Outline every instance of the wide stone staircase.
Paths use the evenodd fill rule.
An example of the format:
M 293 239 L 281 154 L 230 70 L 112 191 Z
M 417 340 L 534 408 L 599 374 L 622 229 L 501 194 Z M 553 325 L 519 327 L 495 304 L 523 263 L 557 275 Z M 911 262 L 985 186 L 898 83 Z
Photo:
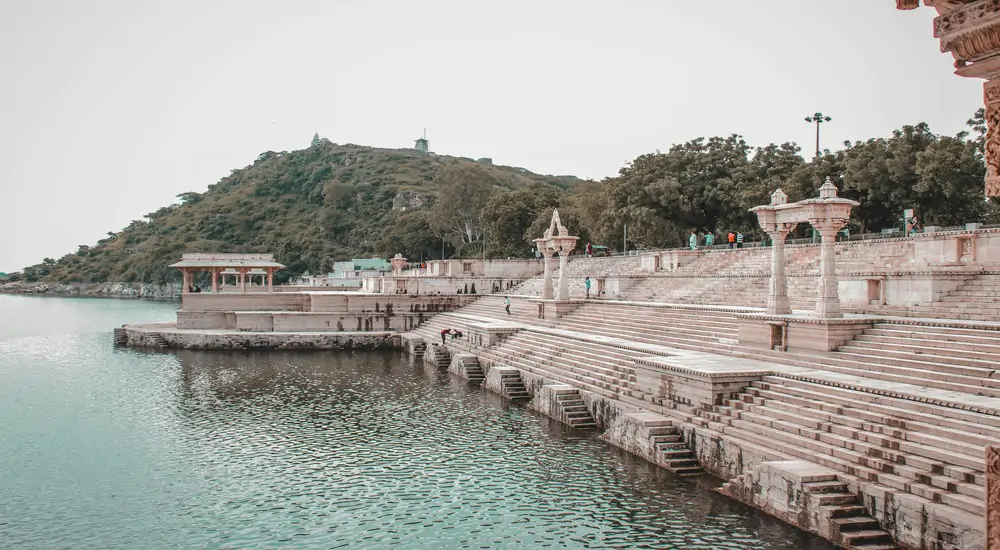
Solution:
M 690 308 L 607 302 L 586 304 L 559 320 L 558 327 L 585 333 L 614 337 L 641 343 L 691 350 L 703 350 L 707 347 L 724 350 L 736 341 L 738 324 L 732 312 L 740 309 Z
M 992 272 L 972 274 L 956 289 L 943 295 L 940 299 L 932 302 L 914 305 L 879 305 L 866 308 L 866 312 L 885 315 L 941 319 L 974 320 L 993 322 L 1000 322 L 1000 273 Z
M 984 446 L 1000 436 L 1000 418 L 903 399 L 897 399 L 777 376 L 769 376 L 753 384 L 735 399 L 728 400 L 711 411 L 700 411 L 701 425 L 737 439 L 767 446 L 791 457 L 812 461 L 857 479 L 859 483 L 875 484 L 878 490 L 923 506 L 937 503 L 951 506 L 973 516 L 982 514 L 984 507 Z
M 1000 378 L 994 377 L 1000 362 L 1000 326 L 994 327 L 967 325 L 944 326 L 940 323 L 899 320 L 880 322 L 834 352 L 776 352 L 757 348 L 735 347 L 734 352 L 757 358 L 778 361 L 785 364 L 810 368 L 826 372 L 857 376 L 872 380 L 908 384 L 936 390 L 943 390 L 978 396 L 1000 397 Z

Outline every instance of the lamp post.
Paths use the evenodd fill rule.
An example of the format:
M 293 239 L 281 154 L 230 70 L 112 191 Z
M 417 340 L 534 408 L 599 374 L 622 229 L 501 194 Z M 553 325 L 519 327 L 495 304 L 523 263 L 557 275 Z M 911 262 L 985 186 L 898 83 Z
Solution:
M 811 123 L 815 123 L 816 127 L 816 149 L 815 158 L 818 159 L 820 155 L 819 135 L 820 124 L 822 123 L 831 121 L 831 117 L 823 115 L 821 112 L 816 112 L 811 116 L 805 117 L 805 121 Z

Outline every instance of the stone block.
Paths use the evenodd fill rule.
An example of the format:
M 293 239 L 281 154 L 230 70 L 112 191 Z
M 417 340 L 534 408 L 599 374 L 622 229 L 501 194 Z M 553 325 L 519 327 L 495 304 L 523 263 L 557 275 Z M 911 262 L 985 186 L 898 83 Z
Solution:
M 736 315 L 739 325 L 739 345 L 769 349 L 781 349 L 791 351 L 823 352 L 832 351 L 874 325 L 875 320 L 869 317 L 848 315 L 842 318 L 826 319 L 804 314 L 784 315 L 774 315 L 745 313 Z

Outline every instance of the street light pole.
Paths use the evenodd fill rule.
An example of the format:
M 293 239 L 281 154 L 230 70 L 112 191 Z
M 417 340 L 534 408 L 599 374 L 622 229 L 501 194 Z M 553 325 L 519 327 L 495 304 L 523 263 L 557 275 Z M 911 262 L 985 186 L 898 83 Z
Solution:
M 821 112 L 817 112 L 810 117 L 805 117 L 805 122 L 815 123 L 816 127 L 815 159 L 819 159 L 820 155 L 820 144 L 819 140 L 820 132 L 820 124 L 822 123 L 831 121 L 831 117 L 823 115 Z

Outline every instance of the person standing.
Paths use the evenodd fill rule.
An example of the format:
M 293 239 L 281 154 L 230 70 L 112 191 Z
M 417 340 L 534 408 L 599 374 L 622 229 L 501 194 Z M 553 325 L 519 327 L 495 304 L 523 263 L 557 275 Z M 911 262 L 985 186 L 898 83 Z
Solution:
M 736 247 L 738 248 L 742 248 L 743 246 L 744 237 L 741 231 L 736 234 Z
M 510 306 L 511 308 L 511 302 L 509 296 L 505 296 L 505 310 L 508 315 L 511 315 Z
M 588 258 L 592 258 L 592 244 L 588 242 L 586 245 L 586 253 Z
M 586 277 L 584 282 L 585 286 L 586 299 L 589 299 L 590 290 L 591 288 L 591 280 L 587 277 Z
M 711 248 L 714 244 L 714 233 L 712 232 L 708 232 L 705 236 L 705 247 L 707 248 Z
M 697 243 L 698 239 L 696 234 L 693 230 L 689 237 L 689 247 L 692 251 L 697 249 Z
M 451 329 L 447 329 L 442 330 L 441 333 L 441 337 L 442 345 L 446 345 L 446 337 L 451 331 Z
M 736 237 L 734 233 L 730 231 L 727 235 L 728 247 L 729 249 L 733 249 L 734 247 Z

